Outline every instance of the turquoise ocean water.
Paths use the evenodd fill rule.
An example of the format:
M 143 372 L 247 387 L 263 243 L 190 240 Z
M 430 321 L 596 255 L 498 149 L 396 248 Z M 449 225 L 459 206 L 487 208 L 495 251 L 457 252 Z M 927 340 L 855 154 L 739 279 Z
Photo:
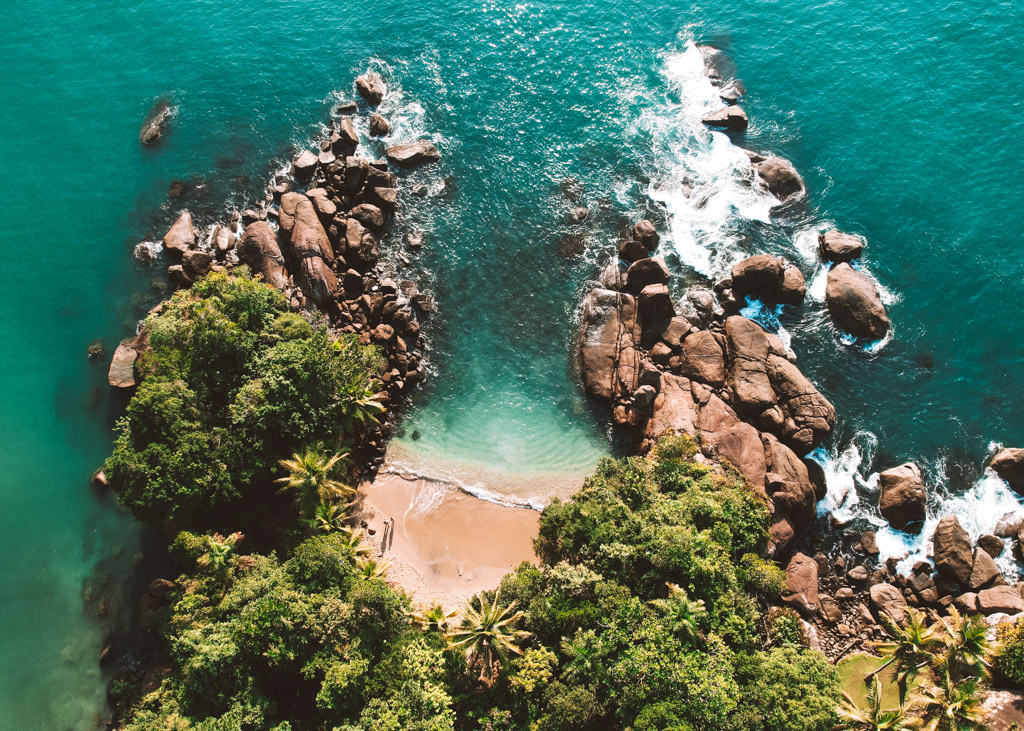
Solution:
M 871 473 L 909 458 L 921 461 L 934 487 L 933 513 L 947 506 L 975 519 L 974 529 L 1016 501 L 980 474 L 991 443 L 1024 444 L 1022 344 L 1024 190 L 1018 173 L 1024 135 L 1024 57 L 1017 49 L 1024 13 L 1017 2 L 893 3 L 727 0 L 691 3 L 579 2 L 205 2 L 63 3 L 6 3 L 0 45 L 0 146 L 8 194 L 0 241 L 6 276 L 0 323 L 6 348 L 0 371 L 0 729 L 88 729 L 103 705 L 105 679 L 96 660 L 105 629 L 96 618 L 102 598 L 108 619 L 135 603 L 118 595 L 141 546 L 137 527 L 86 484 L 110 448 L 110 427 L 121 405 L 105 388 L 105 365 L 86 361 L 85 346 L 99 336 L 111 348 L 158 297 L 131 252 L 135 243 L 161 233 L 175 211 L 165 196 L 172 179 L 204 180 L 207 192 L 186 202 L 202 224 L 214 223 L 216 212 L 259 196 L 267 176 L 318 131 L 333 102 L 368 65 L 380 69 L 393 83 L 384 111 L 396 121 L 397 138 L 432 137 L 446 156 L 438 170 L 421 174 L 433 195 L 401 209 L 396 233 L 422 228 L 428 245 L 402 272 L 435 293 L 430 381 L 418 394 L 390 456 L 395 467 L 450 479 L 495 499 L 530 503 L 568 492 L 601 455 L 615 450 L 604 411 L 582 400 L 569 360 L 580 293 L 623 222 L 654 215 L 679 284 L 716 274 L 745 254 L 775 250 L 801 263 L 813 286 L 817 272 L 808 243 L 829 222 L 868 237 L 867 267 L 889 295 L 894 337 L 872 352 L 842 343 L 814 299 L 780 319 L 803 369 L 836 404 L 842 423 L 820 456 L 828 467 L 838 513 L 871 519 Z M 749 89 L 746 145 L 787 155 L 804 174 L 810 193 L 807 209 L 780 220 L 768 219 L 766 202 L 736 184 L 736 149 L 694 124 L 695 115 L 715 100 L 695 70 L 691 39 L 726 48 Z M 177 108 L 170 135 L 157 150 L 140 149 L 137 128 L 154 100 L 165 95 Z M 580 180 L 591 216 L 582 226 L 568 227 L 559 181 Z M 907 542 L 888 535 L 893 552 Z

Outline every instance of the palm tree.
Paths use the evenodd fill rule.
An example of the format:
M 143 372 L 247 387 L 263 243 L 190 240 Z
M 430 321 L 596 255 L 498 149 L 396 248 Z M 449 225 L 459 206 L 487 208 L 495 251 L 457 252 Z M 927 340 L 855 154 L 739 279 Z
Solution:
M 844 701 L 836 710 L 842 722 L 840 728 L 856 731 L 903 731 L 919 728 L 921 724 L 920 719 L 911 718 L 909 714 L 913 704 L 912 700 L 901 700 L 899 707 L 892 709 L 883 709 L 880 677 L 875 673 L 867 692 L 866 707 L 862 708 L 844 691 Z
M 500 588 L 489 603 L 483 593 L 471 599 L 461 613 L 462 620 L 459 627 L 449 630 L 446 634 L 449 648 L 463 651 L 471 665 L 476 662 L 482 663 L 481 677 L 491 683 L 494 677 L 495 666 L 499 667 L 506 662 L 508 653 L 524 654 L 516 643 L 531 634 L 513 627 L 524 617 L 523 611 L 515 611 L 515 602 L 507 606 L 500 605 Z
M 364 383 L 360 381 L 350 384 L 346 390 L 346 398 L 342 400 L 341 426 L 344 434 L 351 435 L 367 425 L 377 423 L 379 414 L 385 411 L 385 407 L 380 402 L 374 389 L 379 384 L 375 381 Z
M 446 612 L 440 603 L 435 601 L 431 606 L 421 604 L 418 609 L 408 614 L 414 625 L 425 631 L 436 630 L 442 632 L 447 632 L 449 625 L 449 621 L 459 613 L 455 611 Z
M 335 503 L 322 504 L 316 507 L 315 515 L 312 520 L 307 521 L 310 527 L 322 532 L 330 532 L 344 530 L 346 526 L 344 523 L 347 517 L 348 511 L 348 505 L 339 505 Z
M 694 645 L 698 644 L 702 641 L 701 628 L 706 621 L 708 616 L 703 600 L 690 600 L 685 590 L 676 584 L 667 583 L 668 597 L 664 599 L 656 599 L 648 602 L 661 613 L 671 631 L 680 636 L 687 644 Z
M 379 578 L 384 578 L 391 567 L 389 561 L 370 558 L 363 556 L 359 556 L 356 562 L 356 574 L 360 579 L 369 580 Z
M 296 502 L 302 514 L 308 519 L 312 519 L 315 514 L 318 506 L 340 500 L 354 493 L 355 489 L 338 480 L 332 478 L 331 474 L 337 464 L 348 456 L 347 451 L 329 456 L 325 453 L 323 444 L 319 443 L 293 455 L 291 459 L 279 461 L 281 465 L 290 473 L 276 481 L 282 485 L 281 492 L 292 492 L 296 494 Z
M 958 682 L 952 680 L 948 667 L 934 670 L 935 682 L 921 692 L 921 705 L 925 722 L 924 731 L 974 731 L 984 728 L 983 723 L 982 699 L 979 687 L 980 679 L 976 677 L 968 677 Z
M 593 681 L 600 683 L 606 678 L 608 665 L 607 659 L 608 651 L 600 645 L 596 632 L 592 629 L 583 630 L 578 627 L 572 640 L 563 639 L 561 643 L 562 652 L 568 659 L 564 667 L 563 676 L 567 682 L 579 685 L 589 684 Z
M 904 626 L 898 625 L 888 613 L 882 612 L 879 617 L 882 627 L 891 639 L 886 641 L 872 643 L 875 649 L 889 659 L 865 677 L 866 682 L 878 678 L 879 673 L 895 662 L 901 703 L 906 700 L 908 687 L 917 676 L 920 670 L 934 663 L 937 653 L 943 644 L 936 628 L 927 626 L 924 613 L 910 606 L 906 610 L 906 621 Z
M 947 668 L 954 683 L 963 678 L 972 677 L 982 679 L 987 677 L 991 660 L 998 648 L 998 644 L 988 638 L 988 628 L 981 616 L 966 617 L 960 614 L 955 607 L 950 607 L 948 616 L 939 618 L 942 626 L 942 637 L 946 648 L 940 664 Z
M 343 537 L 342 543 L 352 549 L 357 561 L 360 556 L 365 556 L 371 554 L 373 550 L 372 547 L 364 543 L 365 533 L 362 528 L 355 527 L 343 526 L 339 529 Z
M 207 539 L 207 551 L 199 557 L 196 562 L 199 567 L 205 569 L 209 568 L 211 572 L 218 575 L 226 572 L 230 565 L 230 557 L 239 541 L 245 536 L 240 532 L 236 532 L 226 537 L 215 533 Z

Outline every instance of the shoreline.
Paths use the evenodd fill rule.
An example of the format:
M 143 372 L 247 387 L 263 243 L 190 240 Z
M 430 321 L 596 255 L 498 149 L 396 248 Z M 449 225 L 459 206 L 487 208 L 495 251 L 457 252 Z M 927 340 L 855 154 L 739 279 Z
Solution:
M 486 501 L 449 486 L 424 479 L 410 479 L 394 474 L 381 473 L 375 480 L 364 482 L 359 486 L 352 515 L 368 525 L 366 541 L 374 550 L 372 557 L 386 560 L 390 565 L 388 580 L 409 592 L 417 603 L 431 603 L 436 600 L 449 610 L 461 608 L 467 599 L 481 591 L 496 588 L 504 575 L 525 561 L 537 563 L 532 543 L 539 525 L 540 513 L 532 509 L 508 506 Z M 385 522 L 394 519 L 394 529 L 388 533 L 386 548 L 382 551 L 382 541 L 385 537 Z

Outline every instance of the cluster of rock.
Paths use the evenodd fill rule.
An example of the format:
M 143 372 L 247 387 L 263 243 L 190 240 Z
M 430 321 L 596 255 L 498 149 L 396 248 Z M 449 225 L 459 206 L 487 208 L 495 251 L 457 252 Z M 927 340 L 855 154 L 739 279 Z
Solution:
M 781 551 L 813 520 L 816 500 L 823 496 L 824 484 L 818 465 L 803 458 L 829 434 L 836 420 L 833 405 L 802 375 L 779 338 L 743 316 L 727 314 L 736 304 L 735 293 L 756 294 L 767 299 L 796 303 L 803 298 L 805 286 L 799 271 L 776 257 L 756 256 L 734 267 L 731 285 L 719 290 L 719 298 L 706 288 L 688 291 L 685 305 L 676 305 L 669 290 L 669 271 L 663 259 L 651 255 L 658 245 L 658 233 L 649 221 L 640 221 L 619 248 L 619 260 L 610 263 L 601 278 L 601 286 L 591 290 L 584 300 L 578 364 L 588 396 L 611 402 L 615 424 L 637 427 L 642 435 L 641 450 L 647 449 L 664 433 L 692 434 L 707 454 L 729 461 L 760 491 L 769 497 L 774 515 L 771 534 L 774 550 Z
M 267 201 L 255 208 L 234 213 L 230 223 L 212 226 L 206 236 L 198 233 L 188 210 L 182 210 L 161 241 L 172 262 L 167 273 L 174 286 L 185 287 L 212 271 L 230 270 L 243 264 L 269 284 L 283 291 L 294 310 L 306 312 L 317 310 L 329 318 L 333 331 L 357 333 L 363 343 L 377 343 L 388 360 L 381 378 L 386 390 L 377 396 L 386 403 L 423 378 L 419 318 L 433 310 L 432 296 L 418 292 L 415 282 L 390 279 L 380 261 L 380 239 L 387 234 L 389 219 L 398 202 L 397 177 L 391 167 L 412 168 L 441 158 L 434 144 L 424 141 L 386 146 L 386 160 L 373 160 L 356 154 L 360 142 L 351 116 L 342 116 L 331 122 L 330 137 L 321 141 L 318 152 L 304 151 L 292 161 L 293 180 L 306 188 L 304 192 L 295 191 L 288 180 L 278 180 L 271 188 Z M 135 365 L 137 354 L 146 347 L 146 332 L 120 343 L 111 365 L 108 382 L 117 387 L 135 387 L 140 377 Z M 387 91 L 381 76 L 371 72 L 356 79 L 356 89 L 371 108 L 379 104 Z M 380 114 L 370 115 L 370 133 L 386 137 L 391 127 Z M 359 112 L 354 103 L 340 105 L 339 115 Z

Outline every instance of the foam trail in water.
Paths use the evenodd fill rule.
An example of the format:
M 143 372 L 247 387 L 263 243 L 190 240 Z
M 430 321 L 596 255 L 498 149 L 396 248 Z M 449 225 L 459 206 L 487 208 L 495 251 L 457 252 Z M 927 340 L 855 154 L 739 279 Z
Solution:
M 827 489 L 826 495 L 818 504 L 818 516 L 831 516 L 833 520 L 839 523 L 846 523 L 860 516 L 863 512 L 860 500 L 860 492 L 875 492 L 877 488 L 877 476 L 866 479 L 861 476 L 860 469 L 865 460 L 869 462 L 877 444 L 877 439 L 874 434 L 865 431 L 857 433 L 841 454 L 832 457 L 820 447 L 808 456 L 821 464 L 825 473 Z
M 709 113 L 725 106 L 706 74 L 702 54 L 691 40 L 681 52 L 670 54 L 664 60 L 662 74 L 678 98 L 643 114 L 638 124 L 652 135 L 661 180 L 651 185 L 648 196 L 664 205 L 669 216 L 669 231 L 665 241 L 673 247 L 683 264 L 709 277 L 720 276 L 742 257 L 735 228 L 736 218 L 769 222 L 771 206 L 779 204 L 777 199 L 755 184 L 749 157 L 722 132 L 711 131 L 700 121 Z

